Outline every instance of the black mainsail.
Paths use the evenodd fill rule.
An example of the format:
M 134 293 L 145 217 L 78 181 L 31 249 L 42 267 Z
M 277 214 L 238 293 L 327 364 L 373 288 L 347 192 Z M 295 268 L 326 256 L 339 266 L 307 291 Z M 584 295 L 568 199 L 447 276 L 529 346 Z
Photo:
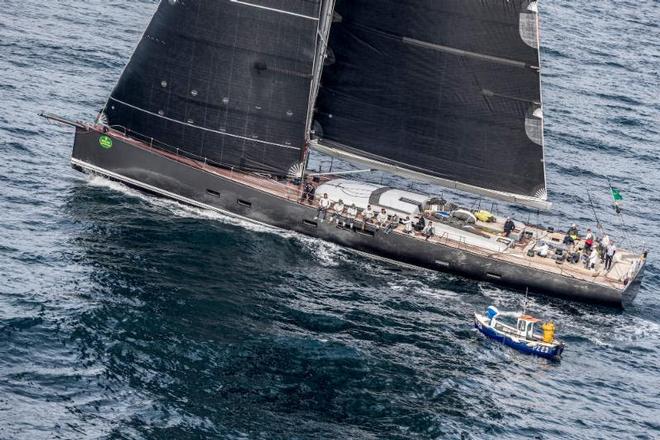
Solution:
M 431 177 L 447 186 L 526 204 L 547 206 L 544 162 L 538 38 L 538 17 L 535 0 L 421 0 L 411 1 L 389 0 L 337 0 L 327 55 L 316 106 L 315 125 L 319 150 L 336 154 L 355 160 L 365 160 L 399 172 Z
M 138 46 L 109 99 L 104 110 L 108 126 L 125 130 L 130 136 L 197 155 L 223 166 L 286 175 L 292 166 L 300 162 L 307 139 L 306 126 L 316 50 L 321 0 L 162 0 Z

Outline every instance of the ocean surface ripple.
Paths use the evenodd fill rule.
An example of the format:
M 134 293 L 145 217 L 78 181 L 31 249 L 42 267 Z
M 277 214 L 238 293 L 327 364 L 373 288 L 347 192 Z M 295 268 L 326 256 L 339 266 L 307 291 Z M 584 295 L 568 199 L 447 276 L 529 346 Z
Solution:
M 62 0 L 58 1 L 4 0 L 0 12 L 0 339 L 0 439 L 191 439 L 426 438 L 648 439 L 660 437 L 660 267 L 655 253 L 660 252 L 660 179 L 659 126 L 660 5 L 657 1 L 542 2 L 542 50 L 548 184 L 555 211 L 541 215 L 541 222 L 563 227 L 575 220 L 584 228 L 595 223 L 585 195 L 589 189 L 597 202 L 599 219 L 623 242 L 652 248 L 644 286 L 634 305 L 622 311 L 546 298 L 529 298 L 529 309 L 555 320 L 569 347 L 560 363 L 524 356 L 482 339 L 471 327 L 472 312 L 493 303 L 504 309 L 520 309 L 524 298 L 515 292 L 455 276 L 390 266 L 323 242 L 238 221 L 141 194 L 116 183 L 79 174 L 69 167 L 72 130 L 46 123 L 35 115 L 43 110 L 90 121 L 101 108 L 158 2 L 150 0 Z M 622 188 L 625 204 L 624 229 L 608 207 L 607 178 Z M 500 206 L 498 212 L 513 212 L 514 207 Z M 537 216 L 520 210 L 518 216 Z

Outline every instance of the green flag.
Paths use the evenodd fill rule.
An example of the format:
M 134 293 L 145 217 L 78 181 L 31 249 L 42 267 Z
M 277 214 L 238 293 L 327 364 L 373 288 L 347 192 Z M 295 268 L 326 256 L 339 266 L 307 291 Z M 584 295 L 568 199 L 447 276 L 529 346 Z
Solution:
M 620 192 L 617 188 L 611 187 L 611 191 L 614 202 L 618 202 L 623 200 L 623 198 L 620 193 Z

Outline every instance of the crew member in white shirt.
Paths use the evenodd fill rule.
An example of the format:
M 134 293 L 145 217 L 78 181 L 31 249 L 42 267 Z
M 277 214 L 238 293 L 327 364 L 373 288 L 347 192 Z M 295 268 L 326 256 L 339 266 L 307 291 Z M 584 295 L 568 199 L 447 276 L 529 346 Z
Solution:
M 350 207 L 348 207 L 346 214 L 347 216 L 350 220 L 350 228 L 353 229 L 354 227 L 354 221 L 357 216 L 358 210 L 354 203 L 352 203 Z
M 610 242 L 606 249 L 605 256 L 605 270 L 608 271 L 611 269 L 613 262 L 614 256 L 616 253 L 616 247 L 613 241 L 610 241 Z
M 404 226 L 404 232 L 410 234 L 414 233 L 413 232 L 413 223 L 409 216 L 406 216 L 406 217 L 402 222 Z
M 338 223 L 339 222 L 339 218 L 342 216 L 345 209 L 342 199 L 339 199 L 333 206 L 332 208 L 334 212 L 332 219 L 329 221 L 331 222 L 336 219 Z
M 376 219 L 380 227 L 382 227 L 386 226 L 388 218 L 388 216 L 385 208 L 382 208 L 380 212 L 378 214 Z
M 326 213 L 330 206 L 331 202 L 329 198 L 327 193 L 324 193 L 322 197 L 320 198 L 319 202 L 319 206 L 317 216 L 315 219 L 318 218 L 322 222 L 324 221 L 326 214 Z

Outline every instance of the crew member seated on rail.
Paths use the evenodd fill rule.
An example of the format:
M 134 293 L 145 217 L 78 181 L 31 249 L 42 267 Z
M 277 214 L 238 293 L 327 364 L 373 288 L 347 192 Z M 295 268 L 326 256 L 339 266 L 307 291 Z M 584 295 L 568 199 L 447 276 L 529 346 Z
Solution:
M 423 235 L 427 238 L 424 239 L 427 240 L 431 237 L 435 235 L 435 229 L 432 221 L 429 221 L 423 231 Z
M 337 223 L 339 223 L 339 218 L 343 215 L 345 208 L 344 204 L 342 199 L 340 199 L 336 202 L 335 202 L 332 208 L 334 212 L 332 217 L 330 221 L 332 224 L 333 220 L 337 220 Z
M 515 228 L 515 224 L 511 219 L 510 217 L 507 217 L 503 228 L 505 237 L 508 237 Z
M 382 208 L 380 212 L 378 214 L 376 219 L 379 226 L 381 227 L 385 227 L 387 223 L 388 217 L 387 213 L 385 208 Z
M 409 216 L 406 216 L 406 217 L 402 222 L 404 226 L 404 232 L 408 234 L 412 234 L 413 232 L 413 223 Z
M 352 203 L 350 207 L 347 210 L 346 214 L 350 221 L 349 227 L 352 229 L 354 228 L 354 220 L 355 220 L 357 216 L 358 210 L 354 203 Z
M 365 222 L 371 222 L 375 215 L 375 213 L 372 208 L 371 205 L 368 205 L 367 207 L 362 213 L 363 218 Z
M 385 234 L 389 234 L 390 232 L 398 227 L 399 222 L 399 218 L 397 214 L 395 212 L 390 218 L 385 230 Z
M 322 222 L 324 221 L 326 214 L 326 213 L 330 206 L 331 202 L 329 198 L 327 193 L 324 193 L 322 197 L 320 198 L 319 202 L 319 206 L 317 215 L 314 219 L 318 219 Z
M 372 205 L 368 205 L 366 209 L 362 211 L 362 220 L 363 218 L 362 227 L 363 232 L 365 229 L 366 224 L 372 222 L 373 219 L 375 214 L 371 206 Z
M 424 230 L 425 226 L 425 220 L 423 216 L 420 216 L 418 219 L 417 223 L 414 225 L 414 229 L 421 232 L 422 231 Z

